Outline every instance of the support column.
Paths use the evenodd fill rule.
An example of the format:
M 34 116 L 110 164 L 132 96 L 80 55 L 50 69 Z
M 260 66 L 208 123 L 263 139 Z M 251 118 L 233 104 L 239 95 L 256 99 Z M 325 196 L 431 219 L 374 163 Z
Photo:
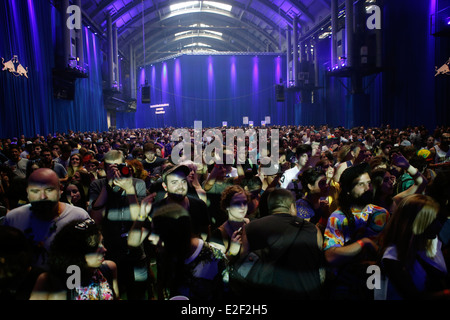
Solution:
M 313 53 L 314 72 L 314 86 L 317 88 L 319 85 L 319 76 L 318 57 L 318 42 L 314 37 L 314 40 L 312 40 L 312 44 L 314 48 Z
M 131 43 L 129 47 L 130 71 L 130 91 L 131 89 L 130 95 L 131 99 L 136 99 L 136 87 L 135 60 L 134 49 L 132 44 Z
M 77 53 L 76 58 L 78 58 L 77 65 L 82 68 L 82 72 L 85 72 L 84 69 L 85 68 L 84 63 L 84 39 L 83 28 L 81 24 L 81 29 L 77 30 L 76 31 L 76 49 Z M 76 0 L 75 3 L 80 9 L 80 11 L 82 7 L 81 4 L 81 0 Z
M 67 68 L 69 63 L 69 59 L 71 55 L 71 49 L 70 30 L 66 24 L 68 16 L 67 12 L 66 12 L 68 7 L 70 6 L 69 0 L 63 0 L 62 10 L 61 15 L 62 19 L 63 35 L 63 48 L 64 52 L 63 65 L 64 68 Z
M 354 19 L 353 0 L 345 0 L 345 9 L 346 17 L 345 21 L 346 35 L 346 58 L 347 56 L 346 64 L 349 68 L 353 66 L 354 43 Z
M 299 17 L 295 16 L 293 22 L 293 50 L 292 71 L 292 78 L 294 81 L 294 86 L 298 86 L 298 55 L 299 51 L 298 46 L 298 18 Z
M 114 64 L 113 42 L 112 21 L 111 16 L 109 13 L 107 16 L 107 42 L 108 48 L 107 52 L 108 56 L 108 68 L 109 80 L 108 78 L 109 84 L 109 88 L 107 89 L 112 89 L 113 85 L 114 77 L 114 68 L 113 64 Z
M 113 42 L 113 49 L 114 73 L 114 77 L 116 82 L 117 88 L 120 92 L 120 72 L 119 67 L 118 48 L 118 41 L 117 28 L 116 24 L 112 24 Z
M 291 66 L 292 55 L 291 53 L 292 49 L 291 42 L 291 31 L 289 27 L 289 25 L 286 29 L 286 39 L 287 43 L 286 58 L 286 87 L 288 87 L 290 86 L 291 76 L 290 77 L 291 70 L 290 66 Z
M 337 64 L 337 46 L 336 37 L 337 33 L 338 15 L 338 1 L 336 0 L 331 0 L 331 19 L 332 33 L 331 42 L 332 40 L 331 46 L 332 50 L 331 55 L 331 71 Z
M 309 39 L 305 40 L 305 44 L 304 48 L 306 59 L 307 60 L 305 61 L 312 62 L 311 49 L 311 42 L 310 37 Z

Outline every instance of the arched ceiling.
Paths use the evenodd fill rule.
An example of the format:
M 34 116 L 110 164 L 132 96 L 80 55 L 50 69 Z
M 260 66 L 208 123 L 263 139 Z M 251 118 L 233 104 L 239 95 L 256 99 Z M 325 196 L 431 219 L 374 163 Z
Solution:
M 136 64 L 140 66 L 177 53 L 198 50 L 234 52 L 281 52 L 286 50 L 286 28 L 292 29 L 295 17 L 297 17 L 299 32 L 304 33 L 318 26 L 325 19 L 330 16 L 330 0 L 224 0 L 210 1 L 196 0 L 190 1 L 168 0 L 82 0 L 82 10 L 89 23 L 103 34 L 107 34 L 107 14 L 111 15 L 112 23 L 117 25 L 119 50 L 128 56 L 130 45 L 135 52 Z M 338 0 L 340 6 L 345 0 Z

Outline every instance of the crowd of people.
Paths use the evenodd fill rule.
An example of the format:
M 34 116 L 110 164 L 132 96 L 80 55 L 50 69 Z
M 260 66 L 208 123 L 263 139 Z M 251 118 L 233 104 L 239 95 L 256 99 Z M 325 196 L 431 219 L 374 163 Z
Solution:
M 114 129 L 103 132 L 68 132 L 0 140 L 0 299 L 35 300 L 63 299 L 74 300 L 159 300 L 180 299 L 203 300 L 252 299 L 334 299 L 339 300 L 446 299 L 450 297 L 450 278 L 448 274 L 450 231 L 450 127 L 438 127 L 432 132 L 420 126 L 398 129 L 387 126 L 372 128 L 361 127 L 349 128 L 318 126 L 273 126 L 250 129 L 268 129 L 267 154 L 256 152 L 256 158 L 250 157 L 253 140 L 249 136 L 226 142 L 227 127 L 215 128 L 219 136 L 208 136 L 204 127 L 200 142 L 193 128 L 185 128 L 192 138 L 173 137 L 176 128 Z M 268 164 L 274 144 L 276 148 L 278 163 Z M 196 147 L 202 150 L 200 160 L 194 156 Z M 265 168 L 271 165 L 277 170 L 270 174 Z M 381 271 L 371 277 L 370 269 Z M 186 156 L 185 150 L 191 150 L 191 157 Z

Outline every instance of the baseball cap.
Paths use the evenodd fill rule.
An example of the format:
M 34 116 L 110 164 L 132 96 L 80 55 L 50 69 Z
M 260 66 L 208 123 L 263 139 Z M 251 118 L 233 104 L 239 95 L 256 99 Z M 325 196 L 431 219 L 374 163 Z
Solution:
M 403 140 L 400 145 L 403 146 L 411 146 L 411 142 L 408 140 Z
M 164 171 L 162 176 L 163 180 L 165 180 L 167 176 L 175 172 L 180 171 L 184 173 L 187 177 L 189 175 L 191 170 L 185 165 L 176 165 L 172 166 L 168 166 Z

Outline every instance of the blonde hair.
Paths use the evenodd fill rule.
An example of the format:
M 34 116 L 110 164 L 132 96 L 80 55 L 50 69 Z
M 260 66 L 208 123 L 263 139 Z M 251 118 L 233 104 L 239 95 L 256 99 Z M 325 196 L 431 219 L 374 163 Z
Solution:
M 437 241 L 434 239 L 428 239 L 426 232 L 427 229 L 437 217 L 439 210 L 439 205 L 434 199 L 429 196 L 421 194 L 414 194 L 404 198 L 399 204 L 397 209 L 389 220 L 384 232 L 384 236 L 381 238 L 382 246 L 381 254 L 385 251 L 388 246 L 396 245 L 398 259 L 404 263 L 409 263 L 414 259 L 418 251 L 425 250 L 427 257 L 434 257 L 436 254 L 436 247 Z
M 124 155 L 122 151 L 118 150 L 110 150 L 105 154 L 104 159 L 105 162 L 112 161 L 119 159 L 121 159 L 122 162 L 124 162 Z
M 341 147 L 337 154 L 337 160 L 338 162 L 342 162 L 350 151 L 351 151 L 351 149 L 350 145 L 345 145 Z
M 425 230 L 429 227 L 436 218 L 439 211 L 439 205 L 436 201 L 429 197 L 424 200 L 423 206 L 417 214 L 412 226 L 412 231 L 414 235 L 420 235 L 424 234 Z M 427 239 L 425 246 L 426 255 L 429 257 L 434 257 L 436 254 L 436 239 Z M 417 199 L 420 201 L 419 197 L 415 197 L 413 200 Z

